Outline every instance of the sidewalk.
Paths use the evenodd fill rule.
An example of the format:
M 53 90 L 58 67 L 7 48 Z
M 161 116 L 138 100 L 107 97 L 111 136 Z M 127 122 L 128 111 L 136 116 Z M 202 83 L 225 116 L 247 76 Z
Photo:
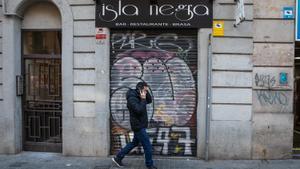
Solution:
M 0 169 L 117 169 L 117 167 L 112 163 L 110 158 L 82 157 L 65 157 L 60 154 L 50 153 L 42 153 L 24 152 L 17 155 L 0 155 Z M 158 169 L 300 169 L 300 160 L 272 160 L 268 161 L 254 160 L 231 160 L 221 161 L 219 160 L 206 162 L 202 160 L 170 158 L 154 158 L 154 161 Z M 126 166 L 124 169 L 145 169 L 143 157 L 126 157 L 123 161 Z

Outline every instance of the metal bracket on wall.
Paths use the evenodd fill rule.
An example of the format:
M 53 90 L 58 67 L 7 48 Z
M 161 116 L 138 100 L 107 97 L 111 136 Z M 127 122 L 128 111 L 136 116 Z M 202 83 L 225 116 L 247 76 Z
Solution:
M 236 27 L 244 21 L 245 21 L 245 9 L 244 0 L 234 0 L 236 3 L 235 18 L 236 20 L 234 24 L 234 27 Z

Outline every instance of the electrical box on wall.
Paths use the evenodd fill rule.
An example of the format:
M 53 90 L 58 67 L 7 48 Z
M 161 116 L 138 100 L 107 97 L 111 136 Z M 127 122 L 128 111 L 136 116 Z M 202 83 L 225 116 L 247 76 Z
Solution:
M 224 21 L 213 21 L 213 36 L 224 36 Z
M 17 76 L 16 77 L 16 95 L 18 96 L 22 96 L 23 95 L 24 81 L 24 80 L 23 76 L 19 75 Z

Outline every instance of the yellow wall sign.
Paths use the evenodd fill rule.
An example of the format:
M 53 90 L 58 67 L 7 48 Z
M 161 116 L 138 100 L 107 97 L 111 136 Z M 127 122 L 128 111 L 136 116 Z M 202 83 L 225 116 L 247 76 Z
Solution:
M 213 21 L 213 36 L 224 36 L 224 21 Z

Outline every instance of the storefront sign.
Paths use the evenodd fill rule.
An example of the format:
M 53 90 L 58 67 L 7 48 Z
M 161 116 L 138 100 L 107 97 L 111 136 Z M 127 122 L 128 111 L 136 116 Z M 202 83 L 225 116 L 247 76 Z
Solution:
M 224 36 L 224 21 L 213 21 L 213 36 Z
M 96 27 L 121 28 L 212 28 L 212 0 L 184 0 L 186 1 L 178 0 L 97 0 L 96 9 Z

